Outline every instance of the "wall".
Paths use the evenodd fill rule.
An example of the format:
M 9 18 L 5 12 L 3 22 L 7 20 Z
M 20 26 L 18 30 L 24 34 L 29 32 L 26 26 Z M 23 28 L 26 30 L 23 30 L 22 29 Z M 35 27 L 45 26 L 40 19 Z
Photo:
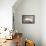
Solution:
M 41 1 L 39 0 L 22 0 L 22 3 L 21 0 L 20 1 L 19 5 L 18 3 L 17 6 L 15 4 L 13 7 L 14 20 L 15 22 L 14 21 L 15 27 L 16 30 L 17 28 L 18 32 L 22 32 L 23 33 L 23 37 L 26 38 L 34 40 L 36 44 L 36 46 L 41 46 L 41 27 L 40 23 L 41 25 L 40 21 L 41 13 L 40 15 L 41 11 Z M 22 15 L 35 15 L 35 24 L 22 24 Z
M 17 1 L 15 0 L 0 0 L 0 27 L 6 27 L 10 29 L 12 29 L 12 8 L 13 4 Z
M 42 39 L 41 38 L 42 42 L 42 46 L 46 46 L 46 0 L 42 0 L 41 3 L 41 37 Z

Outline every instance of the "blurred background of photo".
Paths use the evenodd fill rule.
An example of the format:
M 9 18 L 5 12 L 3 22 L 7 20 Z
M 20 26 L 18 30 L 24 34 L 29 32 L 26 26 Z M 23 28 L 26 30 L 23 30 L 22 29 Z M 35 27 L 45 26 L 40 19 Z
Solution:
M 40 6 L 40 10 L 41 10 L 40 13 L 38 13 L 39 12 L 39 9 L 38 9 L 38 12 L 37 12 L 37 8 L 36 9 L 37 14 L 36 15 L 38 14 L 38 16 L 36 16 L 37 18 L 36 18 L 36 21 L 37 21 L 37 18 L 39 18 L 40 20 L 39 22 L 40 22 L 40 26 L 42 27 L 40 29 L 39 31 L 40 33 L 37 33 L 37 35 L 36 35 L 36 33 L 34 33 L 34 32 L 37 32 L 35 31 L 37 28 L 34 30 L 34 32 L 33 31 L 31 31 L 33 34 L 31 37 L 33 37 L 34 36 L 36 38 L 37 35 L 39 35 L 39 38 L 37 37 L 37 39 L 33 39 L 36 40 L 37 45 L 39 43 L 40 44 L 41 43 L 42 44 L 42 46 L 46 46 L 46 0 L 36 0 L 34 1 L 34 0 L 32 1 L 34 3 L 36 1 L 36 3 L 38 4 L 38 6 L 36 6 L 37 7 L 39 8 L 38 6 Z M 5 27 L 6 28 L 7 27 L 10 30 L 13 28 L 13 22 L 12 21 L 13 18 L 12 17 L 13 17 L 13 12 L 12 9 L 14 4 L 18 3 L 19 1 L 18 0 L 0 0 L 0 27 Z M 27 36 L 26 33 L 28 33 L 29 35 L 31 35 L 30 31 L 29 32 L 26 29 L 28 29 L 29 30 L 30 28 L 25 28 L 23 29 L 24 30 L 24 32 L 22 30 L 21 27 L 15 29 L 18 29 L 18 32 L 21 29 L 20 33 L 22 31 L 25 35 L 24 37 L 26 36 L 28 38 L 29 37 L 30 38 L 30 36 Z M 27 5 L 25 4 L 25 1 L 26 3 L 29 2 L 30 0 L 29 1 L 27 0 L 27 2 L 26 2 L 26 0 L 24 1 L 24 3 L 22 4 Z M 29 13 L 30 14 L 31 12 L 24 12 L 24 14 L 28 14 Z M 25 8 L 26 9 L 26 7 L 29 8 L 30 7 L 24 6 L 23 8 Z M 26 26 L 24 26 L 24 27 L 27 27 L 28 26 L 29 27 L 30 25 L 26 25 Z M 20 13 L 18 12 L 19 16 L 21 12 L 21 10 L 20 10 Z M 22 15 L 24 10 L 22 11 Z M 31 26 L 31 30 L 33 30 Z M 39 14 L 42 14 L 39 16 Z M 16 1 L 18 1 L 17 3 Z M 38 38 L 39 40 L 37 40 Z M 35 7 L 35 4 L 34 7 Z M 19 7 L 19 8 L 22 9 Z M 30 10 L 27 10 L 30 11 Z M 21 2 L 21 0 L 20 1 Z M 40 4 L 42 4 L 40 5 Z M 36 23 L 38 23 L 36 22 Z M 35 36 L 34 35 L 35 34 Z M 37 42 L 38 41 L 38 43 Z M 41 42 L 39 43 L 39 42 Z M 38 2 L 39 1 L 39 2 Z M 38 3 L 37 2 L 38 2 Z M 33 4 L 32 5 L 33 5 Z M 29 6 L 29 5 L 28 6 Z M 17 6 L 16 6 L 17 7 Z M 22 6 L 21 6 L 22 7 Z M 19 11 L 19 10 L 18 10 Z M 33 12 L 33 11 L 32 11 Z M 39 16 L 39 17 L 38 17 Z M 40 18 L 39 17 L 40 17 Z M 21 25 L 22 26 L 22 25 Z M 31 25 L 32 26 L 32 25 Z M 39 26 L 39 25 L 38 25 Z M 35 26 L 34 26 L 35 27 Z M 23 28 L 23 27 L 22 27 Z M 26 31 L 25 30 L 26 30 Z M 37 30 L 38 31 L 38 30 Z M 27 32 L 26 31 L 27 31 Z M 3 32 L 4 33 L 4 32 Z M 24 32 L 25 32 L 25 33 Z M 39 34 L 40 34 L 40 35 Z

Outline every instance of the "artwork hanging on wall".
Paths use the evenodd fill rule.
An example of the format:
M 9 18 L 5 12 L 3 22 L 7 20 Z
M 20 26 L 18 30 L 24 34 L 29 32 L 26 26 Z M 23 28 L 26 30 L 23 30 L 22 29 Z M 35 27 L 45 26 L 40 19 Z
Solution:
M 35 15 L 22 15 L 22 24 L 34 24 L 35 22 Z

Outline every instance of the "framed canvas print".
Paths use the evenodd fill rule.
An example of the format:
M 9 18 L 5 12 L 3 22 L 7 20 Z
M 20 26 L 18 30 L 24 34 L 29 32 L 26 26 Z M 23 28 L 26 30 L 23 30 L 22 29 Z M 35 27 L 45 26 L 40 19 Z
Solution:
M 35 22 L 35 15 L 22 15 L 22 24 L 34 24 Z

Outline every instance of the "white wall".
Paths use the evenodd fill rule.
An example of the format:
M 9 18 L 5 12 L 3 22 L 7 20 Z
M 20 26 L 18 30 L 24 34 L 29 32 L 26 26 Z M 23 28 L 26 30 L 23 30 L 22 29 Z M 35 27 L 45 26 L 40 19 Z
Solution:
M 19 30 L 18 31 L 18 32 L 22 32 L 23 33 L 25 38 L 28 37 L 26 38 L 31 39 L 35 41 L 36 45 L 37 46 L 41 46 L 41 24 L 40 26 L 41 22 L 40 24 L 41 11 L 41 0 L 23 0 L 16 8 L 16 5 L 13 6 L 14 17 L 15 21 L 14 24 L 15 22 L 15 29 Z M 22 24 L 22 15 L 35 15 L 35 24 Z M 20 0 L 20 1 L 21 1 L 22 0 Z
M 16 1 L 17 0 L 0 0 L 0 27 L 6 27 L 10 29 L 12 28 L 12 7 Z
M 42 0 L 41 3 L 41 34 L 42 42 L 42 46 L 46 46 L 46 0 Z

